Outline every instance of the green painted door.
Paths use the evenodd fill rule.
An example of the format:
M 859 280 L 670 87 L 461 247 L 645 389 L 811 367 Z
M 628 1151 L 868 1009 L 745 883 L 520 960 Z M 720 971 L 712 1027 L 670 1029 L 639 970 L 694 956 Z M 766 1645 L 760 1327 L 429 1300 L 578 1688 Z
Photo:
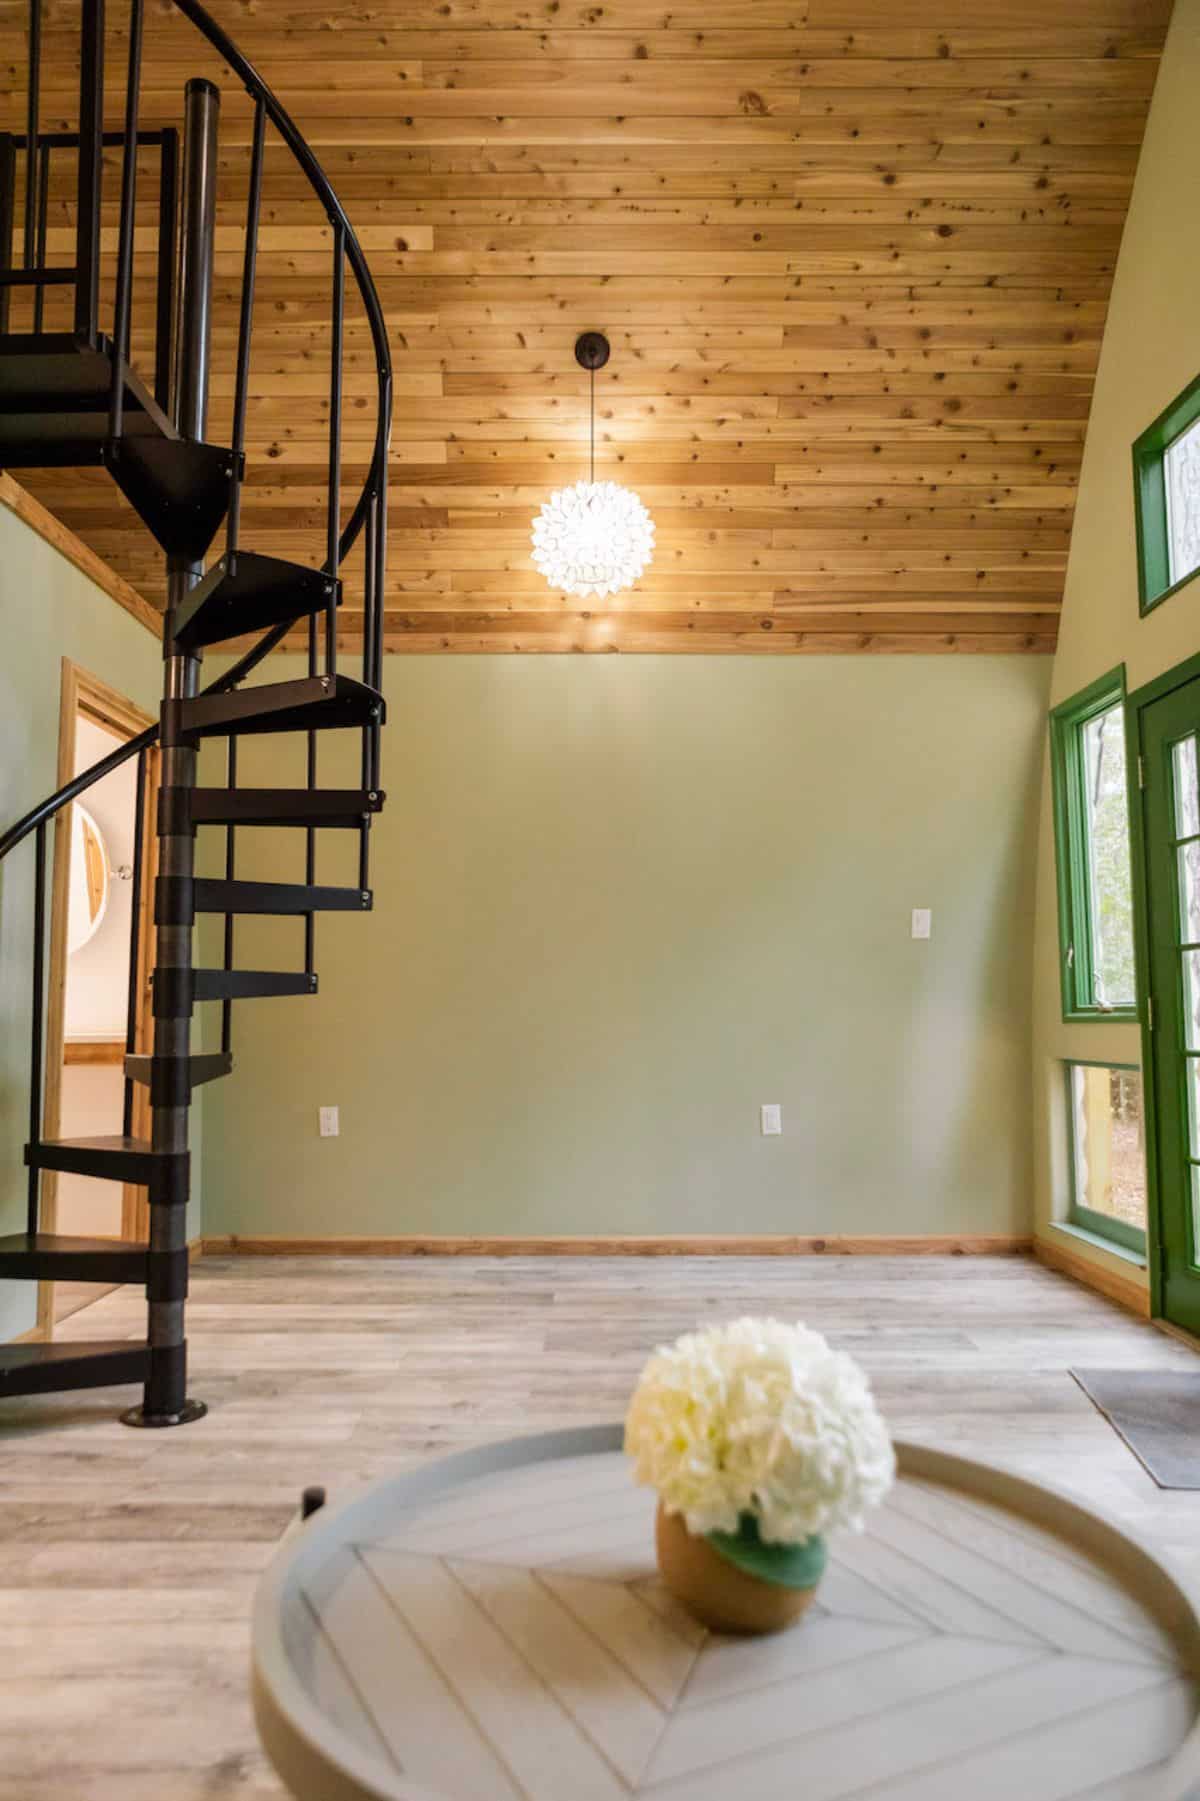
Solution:
M 1152 1036 L 1153 1093 L 1162 1267 L 1161 1312 L 1169 1321 L 1200 1333 L 1200 761 L 1200 678 L 1147 705 L 1141 717 Z

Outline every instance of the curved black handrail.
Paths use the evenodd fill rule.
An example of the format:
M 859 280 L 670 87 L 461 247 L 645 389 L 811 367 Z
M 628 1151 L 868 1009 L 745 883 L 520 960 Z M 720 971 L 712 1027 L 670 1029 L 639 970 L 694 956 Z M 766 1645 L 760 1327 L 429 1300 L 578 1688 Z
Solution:
M 356 542 L 369 516 L 372 493 L 386 469 L 390 433 L 393 377 L 385 319 L 379 297 L 359 240 L 327 176 L 292 118 L 246 56 L 197 0 L 173 0 L 174 4 L 203 35 L 244 84 L 252 99 L 259 100 L 324 206 L 331 225 L 344 233 L 344 247 L 365 309 L 377 365 L 379 407 L 375 443 L 367 479 L 340 539 L 339 561 L 343 560 Z M 336 574 L 326 563 L 326 573 Z M 232 685 L 227 674 L 222 683 Z M 249 669 L 255 664 L 243 659 Z M 264 656 L 273 643 L 262 650 Z
M 46 823 L 63 807 L 120 766 L 158 741 L 159 727 L 155 725 L 120 745 L 116 750 L 73 778 L 58 791 L 45 799 L 19 820 L 0 837 L 0 860 L 38 827 Z

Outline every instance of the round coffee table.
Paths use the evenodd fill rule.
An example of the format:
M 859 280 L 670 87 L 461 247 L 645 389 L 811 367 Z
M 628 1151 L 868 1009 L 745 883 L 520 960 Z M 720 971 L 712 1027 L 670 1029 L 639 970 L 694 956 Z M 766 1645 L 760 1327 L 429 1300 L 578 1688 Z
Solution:
M 675 1606 L 655 1578 L 652 1495 L 634 1486 L 617 1427 L 603 1426 L 506 1441 L 387 1479 L 341 1507 L 322 1510 L 288 1536 L 261 1581 L 254 1614 L 253 1689 L 260 1736 L 283 1781 L 299 1801 L 617 1801 L 647 1794 L 674 1801 L 830 1801 L 856 1796 L 878 1801 L 1055 1801 L 1179 1801 L 1200 1791 L 1200 1616 L 1181 1583 L 1119 1530 L 1068 1499 L 1003 1471 L 913 1445 L 898 1445 L 900 1480 L 863 1535 L 838 1535 L 816 1605 L 803 1625 L 770 1639 L 736 1640 L 709 1636 Z

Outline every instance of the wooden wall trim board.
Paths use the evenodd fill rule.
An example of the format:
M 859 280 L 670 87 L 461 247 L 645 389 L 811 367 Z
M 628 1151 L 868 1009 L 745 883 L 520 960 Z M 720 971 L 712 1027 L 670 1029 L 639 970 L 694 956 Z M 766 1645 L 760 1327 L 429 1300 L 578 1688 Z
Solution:
M 286 1237 L 239 1235 L 203 1236 L 203 1255 L 226 1255 L 355 1257 L 690 1256 L 799 1256 L 824 1255 L 895 1256 L 1006 1256 L 1028 1254 L 1032 1242 L 1028 1237 L 961 1235 L 904 1236 L 678 1235 L 646 1236 L 443 1236 Z
M 397 398 L 392 437 L 386 649 L 403 653 L 1045 653 L 1054 647 L 1078 473 L 1106 307 L 1171 0 L 1080 0 L 1055 8 L 1023 0 L 954 0 L 932 20 L 909 0 L 553 0 L 463 0 L 426 10 L 341 0 L 334 19 L 297 0 L 233 6 L 229 28 L 311 140 L 364 245 L 390 328 Z M 242 528 L 245 546 L 306 563 L 324 558 L 329 224 L 284 148 L 268 134 Z M 582 329 L 606 331 L 613 357 L 597 379 L 597 473 L 638 489 L 657 522 L 656 557 L 637 587 L 602 602 L 551 591 L 530 563 L 530 523 L 548 492 L 586 472 L 587 386 L 571 350 Z M 157 8 L 145 27 L 143 122 L 176 124 L 183 79 L 206 74 L 222 86 L 210 437 L 228 443 L 252 104 L 179 13 Z M 31 473 L 36 495 L 149 599 L 162 596 L 162 560 L 101 469 Z M 372 431 L 373 352 L 359 308 L 346 318 L 345 497 L 366 472 Z M 132 353 L 145 370 L 152 346 L 155 197 L 140 183 Z M 71 119 L 77 46 L 61 9 L 43 31 L 42 96 L 56 118 Z M 73 255 L 69 158 L 51 171 L 49 260 Z M 348 559 L 341 627 L 349 652 L 361 641 L 362 558 Z M 120 162 L 111 150 L 103 189 L 109 309 Z M 0 57 L 20 69 L 26 44 L 23 8 L 0 16 Z M 67 291 L 46 293 L 48 330 L 65 318 Z M 110 26 L 116 105 L 124 19 Z M 2 122 L 21 129 L 19 81 Z
M 1127 1275 L 1118 1269 L 1083 1256 L 1059 1242 L 1039 1236 L 1033 1240 L 1033 1256 L 1045 1266 L 1074 1279 L 1142 1318 L 1150 1318 L 1151 1310 L 1149 1288 L 1132 1274 Z
M 132 585 L 114 571 L 91 549 L 6 472 L 0 471 L 0 503 L 61 554 L 97 587 L 143 625 L 156 638 L 161 638 L 162 616 Z
M 65 1040 L 63 1061 L 66 1066 L 110 1066 L 123 1064 L 125 1053 L 124 1040 Z

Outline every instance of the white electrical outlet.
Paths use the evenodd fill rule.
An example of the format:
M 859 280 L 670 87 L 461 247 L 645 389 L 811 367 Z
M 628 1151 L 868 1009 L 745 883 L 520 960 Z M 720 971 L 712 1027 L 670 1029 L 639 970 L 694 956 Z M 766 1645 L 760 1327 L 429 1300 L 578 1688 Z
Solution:
M 321 1137 L 333 1137 L 338 1136 L 340 1131 L 339 1110 L 338 1106 L 322 1106 L 319 1110 L 319 1129 Z
M 913 940 L 927 940 L 931 938 L 932 918 L 931 908 L 913 908 L 911 918 L 911 936 Z
M 763 1136 L 776 1135 L 781 1135 L 783 1130 L 781 1106 L 777 1104 L 762 1104 L 761 1109 L 761 1132 Z

